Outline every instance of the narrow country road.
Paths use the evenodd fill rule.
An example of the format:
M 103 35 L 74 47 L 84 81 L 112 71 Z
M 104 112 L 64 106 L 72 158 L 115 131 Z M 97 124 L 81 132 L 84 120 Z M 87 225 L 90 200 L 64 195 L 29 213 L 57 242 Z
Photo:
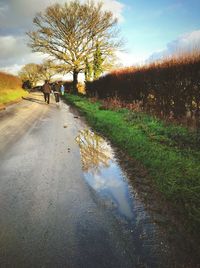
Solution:
M 0 176 L 0 267 L 48 267 L 87 268 L 170 267 L 175 267 L 170 265 L 167 245 L 157 233 L 157 228 L 152 222 L 150 217 L 136 198 L 121 169 L 115 161 L 112 150 L 103 139 L 91 131 L 82 119 L 76 116 L 65 103 L 61 103 L 58 107 L 52 99 L 50 106 L 44 103 L 41 93 L 34 93 L 18 104 L 12 105 L 0 114 Z

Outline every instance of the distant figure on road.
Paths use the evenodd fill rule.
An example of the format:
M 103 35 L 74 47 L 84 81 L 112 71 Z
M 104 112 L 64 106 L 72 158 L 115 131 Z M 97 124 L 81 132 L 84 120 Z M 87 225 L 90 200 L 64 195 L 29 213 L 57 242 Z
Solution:
M 44 98 L 45 102 L 47 102 L 49 105 L 50 99 L 51 87 L 48 81 L 49 80 L 45 80 L 45 83 L 42 88 L 44 94 Z
M 58 83 L 59 82 L 55 82 L 53 89 L 54 94 L 56 103 L 59 103 L 60 99 L 60 87 Z
M 64 86 L 65 85 L 61 84 L 60 91 L 61 91 L 61 95 L 64 95 Z

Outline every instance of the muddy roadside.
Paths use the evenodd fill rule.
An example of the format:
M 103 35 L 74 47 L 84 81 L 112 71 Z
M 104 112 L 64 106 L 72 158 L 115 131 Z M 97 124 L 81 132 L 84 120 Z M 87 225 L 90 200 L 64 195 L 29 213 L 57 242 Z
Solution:
M 114 146 L 118 161 L 132 184 L 135 192 L 139 199 L 144 205 L 146 210 L 149 212 L 155 223 L 157 223 L 159 227 L 161 232 L 165 237 L 169 244 L 172 249 L 172 254 L 171 258 L 181 263 L 183 267 L 200 267 L 200 251 L 199 238 L 197 233 L 196 236 L 189 233 L 185 232 L 183 218 L 178 211 L 174 209 L 172 205 L 156 188 L 153 183 L 152 179 L 149 175 L 147 169 L 140 163 L 134 159 L 130 157 L 124 152 L 115 147 Z

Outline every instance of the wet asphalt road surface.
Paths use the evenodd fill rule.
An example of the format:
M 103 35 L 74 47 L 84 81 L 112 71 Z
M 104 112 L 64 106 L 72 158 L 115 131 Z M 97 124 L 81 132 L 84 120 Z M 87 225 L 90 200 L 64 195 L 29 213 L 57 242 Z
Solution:
M 128 191 L 130 187 L 126 186 L 124 176 L 110 155 L 109 149 L 104 148 L 104 144 L 99 137 L 95 137 L 88 130 L 88 126 L 70 111 L 68 106 L 62 102 L 58 107 L 53 100 L 49 105 L 44 103 L 41 93 L 35 93 L 20 103 L 9 107 L 0 113 L 0 147 L 1 151 L 0 160 L 0 267 L 56 267 L 79 268 L 99 268 L 160 267 L 170 267 L 167 253 L 167 247 L 161 239 L 157 237 L 156 228 L 140 203 L 136 200 L 132 200 Z M 93 154 L 98 144 L 98 151 L 98 158 Z M 114 172 L 108 170 L 109 165 L 113 168 Z M 133 208 L 131 201 L 135 203 Z
M 7 109 L 1 119 L 1 145 L 0 172 L 1 176 L 0 187 L 0 267 L 131 267 L 132 259 L 126 249 L 126 242 L 122 236 L 121 231 L 114 218 L 99 205 L 94 194 L 83 178 L 79 148 L 74 139 L 79 130 L 85 128 L 81 121 L 77 121 L 73 114 L 68 112 L 68 107 L 64 104 L 58 108 L 54 102 L 49 105 L 43 103 L 43 100 L 37 92 L 32 100 L 21 103 Z M 33 101 L 34 98 L 42 101 Z

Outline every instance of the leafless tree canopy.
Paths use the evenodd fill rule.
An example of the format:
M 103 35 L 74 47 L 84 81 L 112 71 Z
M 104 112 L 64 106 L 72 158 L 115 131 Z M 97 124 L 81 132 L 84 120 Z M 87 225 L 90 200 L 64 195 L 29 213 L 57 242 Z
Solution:
M 62 73 L 65 71 L 63 66 L 55 64 L 53 61 L 49 60 L 44 60 L 42 64 L 29 63 L 22 67 L 18 74 L 20 78 L 21 78 L 24 83 L 24 81 L 28 81 L 30 82 L 32 86 L 36 86 L 37 83 L 41 81 L 49 80 L 50 81 L 54 75 L 58 73 Z
M 37 83 L 40 79 L 40 65 L 34 63 L 31 63 L 27 64 L 23 67 L 22 68 L 19 73 L 20 74 L 18 74 L 20 78 L 21 78 L 23 82 L 27 80 L 31 83 L 33 87 L 36 86 Z
M 63 72 L 61 70 L 61 66 L 56 64 L 51 60 L 44 60 L 42 64 L 40 64 L 40 74 L 41 80 L 48 80 L 50 81 L 55 74 Z
M 68 2 L 63 5 L 57 4 L 50 6 L 42 13 L 38 13 L 33 20 L 37 30 L 27 33 L 30 38 L 29 46 L 31 47 L 34 52 L 40 52 L 47 53 L 57 59 L 61 60 L 66 66 L 69 72 L 73 72 L 75 80 L 77 78 L 78 73 L 84 71 L 85 65 L 85 58 L 92 62 L 94 52 L 96 48 L 96 44 L 98 43 L 106 61 L 113 56 L 115 49 L 120 47 L 122 43 L 119 39 L 119 32 L 117 28 L 117 21 L 111 12 L 104 11 L 101 3 L 96 4 L 92 1 L 82 4 L 78 1 L 74 0 L 75 1 Z

